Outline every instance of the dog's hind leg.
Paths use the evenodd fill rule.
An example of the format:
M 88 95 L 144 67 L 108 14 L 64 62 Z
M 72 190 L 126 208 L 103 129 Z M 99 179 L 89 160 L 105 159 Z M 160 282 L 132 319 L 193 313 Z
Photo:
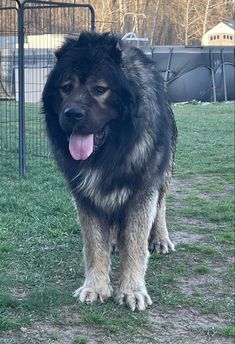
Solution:
M 169 237 L 169 236 L 166 223 L 166 211 L 165 192 L 162 191 L 159 196 L 156 217 L 151 230 L 149 240 L 149 251 L 152 252 L 160 252 L 165 254 L 169 252 L 169 249 L 174 252 L 174 245 L 171 241 Z
M 78 208 L 79 219 L 83 236 L 84 244 L 85 277 L 84 285 L 74 292 L 74 296 L 79 298 L 81 302 L 91 303 L 97 300 L 102 302 L 112 295 L 112 288 L 110 284 L 110 278 L 109 276 L 111 263 L 110 262 L 110 235 L 104 224 L 97 218 L 91 214 L 88 214 L 84 208 L 81 210 Z

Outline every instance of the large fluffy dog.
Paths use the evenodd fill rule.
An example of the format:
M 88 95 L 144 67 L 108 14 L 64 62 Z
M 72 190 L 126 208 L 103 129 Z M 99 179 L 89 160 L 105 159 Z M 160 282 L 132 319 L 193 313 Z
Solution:
M 120 279 L 116 298 L 120 304 L 125 303 L 133 310 L 143 310 L 152 303 L 145 286 L 145 274 L 148 258 L 148 246 L 154 251 L 158 244 L 164 253 L 175 248 L 169 239 L 165 219 L 165 193 L 171 176 L 176 137 L 176 127 L 173 115 L 168 102 L 163 83 L 152 61 L 136 48 L 124 47 L 121 40 L 109 33 L 102 34 L 83 32 L 78 39 L 68 39 L 62 47 L 56 52 L 57 62 L 48 79 L 43 94 L 43 105 L 48 133 L 58 165 L 63 172 L 71 188 L 75 200 L 84 241 L 84 250 L 86 275 L 83 286 L 74 292 L 82 302 L 102 301 L 111 296 L 112 290 L 110 283 L 110 254 L 115 236 L 120 253 Z

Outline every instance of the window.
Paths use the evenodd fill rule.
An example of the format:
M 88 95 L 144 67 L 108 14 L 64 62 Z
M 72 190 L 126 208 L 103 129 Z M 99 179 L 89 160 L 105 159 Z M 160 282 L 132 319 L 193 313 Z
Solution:
M 216 40 L 216 34 L 214 37 L 214 40 Z
M 229 35 L 227 35 L 227 39 L 229 39 Z
M 217 37 L 218 41 L 220 37 L 218 34 Z
M 213 40 L 213 38 L 214 37 L 210 36 L 210 40 Z
M 233 38 L 230 34 L 230 40 L 234 39 Z
M 223 39 L 226 39 L 226 35 L 223 35 Z

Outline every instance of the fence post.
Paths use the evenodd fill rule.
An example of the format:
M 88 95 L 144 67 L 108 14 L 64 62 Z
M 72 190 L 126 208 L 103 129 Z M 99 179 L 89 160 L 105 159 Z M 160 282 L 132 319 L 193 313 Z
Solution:
M 165 74 L 164 80 L 165 88 L 167 88 L 168 77 L 170 69 L 172 56 L 173 52 L 173 48 L 170 48 L 169 51 L 170 52 L 169 55 L 167 66 L 167 68 Z
M 94 8 L 90 5 L 86 5 L 89 7 L 91 14 L 91 31 L 95 31 L 95 13 Z
M 25 108 L 24 85 L 24 10 L 22 4 L 19 9 L 18 28 L 18 52 L 19 56 L 18 63 L 18 76 L 19 82 L 18 80 L 19 94 L 19 173 L 20 177 L 26 177 L 26 154 L 25 131 Z
M 226 78 L 224 64 L 224 54 L 223 56 L 224 49 L 221 49 L 221 56 L 222 70 L 223 78 L 224 94 L 224 100 L 227 101 L 227 93 Z
M 212 50 L 210 48 L 209 50 L 210 58 L 210 62 L 211 74 L 212 78 L 213 94 L 213 100 L 215 103 L 217 99 L 216 98 L 216 89 L 215 80 L 214 65 Z

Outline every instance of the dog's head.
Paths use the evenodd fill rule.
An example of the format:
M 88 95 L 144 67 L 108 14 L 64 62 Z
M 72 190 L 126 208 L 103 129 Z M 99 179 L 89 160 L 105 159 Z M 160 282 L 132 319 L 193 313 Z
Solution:
M 62 47 L 56 52 L 57 62 L 49 77 L 45 86 L 42 99 L 45 113 L 52 115 L 59 125 L 64 135 L 68 136 L 70 153 L 75 160 L 86 160 L 92 153 L 95 148 L 100 147 L 105 143 L 112 121 L 123 121 L 130 114 L 132 106 L 136 101 L 133 89 L 122 71 L 122 64 L 120 40 L 110 34 L 98 34 L 85 32 L 81 34 L 78 39 L 68 39 Z

